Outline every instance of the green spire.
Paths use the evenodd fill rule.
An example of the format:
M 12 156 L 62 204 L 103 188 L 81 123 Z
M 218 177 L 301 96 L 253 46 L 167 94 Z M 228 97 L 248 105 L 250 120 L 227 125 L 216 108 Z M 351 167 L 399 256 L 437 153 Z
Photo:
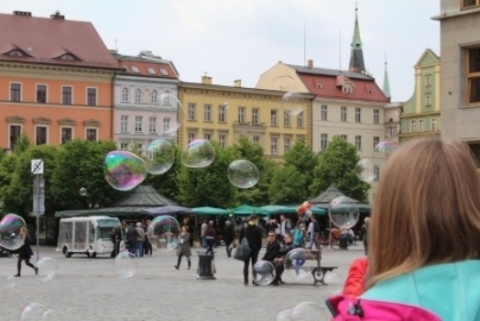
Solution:
M 355 18 L 354 31 L 351 46 L 351 53 L 350 57 L 349 70 L 352 71 L 365 73 L 366 71 L 363 56 L 362 44 L 360 34 L 360 30 L 358 20 L 358 9 L 356 6 L 355 11 Z
M 385 69 L 384 73 L 383 86 L 382 88 L 383 92 L 388 99 L 390 100 L 391 98 L 390 88 L 388 75 L 387 66 L 387 62 L 385 58 Z

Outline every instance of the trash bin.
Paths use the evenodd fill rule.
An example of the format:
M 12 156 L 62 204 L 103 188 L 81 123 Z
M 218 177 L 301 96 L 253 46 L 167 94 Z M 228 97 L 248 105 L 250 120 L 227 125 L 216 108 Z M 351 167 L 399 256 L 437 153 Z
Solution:
M 199 263 L 198 267 L 197 272 L 199 276 L 197 279 L 203 280 L 216 279 L 213 274 L 215 273 L 214 257 L 214 253 L 212 252 L 197 252 L 199 256 Z

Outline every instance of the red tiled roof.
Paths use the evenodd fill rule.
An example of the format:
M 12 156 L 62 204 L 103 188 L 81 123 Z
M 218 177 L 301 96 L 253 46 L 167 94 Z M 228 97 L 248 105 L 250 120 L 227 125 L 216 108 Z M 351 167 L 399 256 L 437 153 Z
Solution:
M 117 64 L 91 22 L 66 20 L 62 19 L 43 18 L 28 16 L 22 16 L 7 14 L 0 14 L 0 60 L 10 60 L 36 62 L 98 67 L 115 68 Z M 18 57 L 5 55 L 14 49 L 19 49 L 30 57 Z M 54 59 L 69 53 L 81 61 L 64 60 Z
M 134 59 L 130 60 L 123 58 L 119 58 L 118 63 L 120 67 L 124 68 L 124 71 L 132 75 L 138 75 L 151 77 L 155 77 L 170 78 L 177 79 L 178 77 L 173 69 L 170 64 L 166 63 L 156 63 L 149 61 L 142 61 L 138 59 Z M 132 67 L 136 67 L 136 70 L 132 69 Z M 138 70 L 138 72 L 135 71 Z

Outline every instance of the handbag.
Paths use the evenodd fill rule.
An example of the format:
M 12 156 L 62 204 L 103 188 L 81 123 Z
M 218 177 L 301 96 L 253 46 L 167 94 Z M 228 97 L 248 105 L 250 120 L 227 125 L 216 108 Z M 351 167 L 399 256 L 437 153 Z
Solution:
M 246 237 L 244 237 L 241 242 L 239 246 L 236 249 L 234 256 L 235 259 L 243 261 L 248 258 L 251 252 L 251 248 L 249 246 L 248 241 Z

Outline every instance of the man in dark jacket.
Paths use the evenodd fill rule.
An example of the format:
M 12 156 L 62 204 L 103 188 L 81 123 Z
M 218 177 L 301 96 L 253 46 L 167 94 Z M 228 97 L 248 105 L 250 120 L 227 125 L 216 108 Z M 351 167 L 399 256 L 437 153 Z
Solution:
M 285 268 L 284 263 L 286 257 L 289 252 L 295 248 L 293 241 L 292 234 L 288 233 L 284 235 L 284 244 L 280 249 L 277 256 L 274 260 L 274 266 L 276 270 L 276 274 L 275 278 L 272 283 L 274 285 L 279 285 L 279 282 L 283 283 L 284 282 L 280 279 L 283 273 Z
M 244 285 L 248 286 L 248 270 L 249 262 L 251 259 L 252 271 L 255 263 L 257 262 L 258 256 L 262 246 L 262 240 L 263 232 L 261 228 L 257 226 L 257 215 L 251 215 L 247 220 L 247 226 L 241 230 L 240 237 L 239 236 L 240 243 L 245 236 L 247 240 L 252 253 L 244 260 L 244 271 L 243 269 L 244 277 Z M 252 285 L 256 285 L 254 281 L 252 281 Z
M 126 239 L 128 246 L 128 251 L 135 256 L 136 252 L 136 244 L 140 237 L 140 235 L 133 223 L 128 227 L 126 234 Z
M 232 224 L 231 221 L 226 221 L 226 224 L 223 230 L 223 239 L 225 243 L 226 247 L 227 256 L 230 257 L 231 257 L 232 245 L 234 238 L 234 229 Z
M 277 258 L 279 250 L 280 250 L 280 245 L 276 238 L 276 235 L 274 231 L 270 231 L 267 235 L 268 244 L 267 245 L 266 252 L 261 260 L 268 261 L 272 263 L 273 263 L 274 259 Z

